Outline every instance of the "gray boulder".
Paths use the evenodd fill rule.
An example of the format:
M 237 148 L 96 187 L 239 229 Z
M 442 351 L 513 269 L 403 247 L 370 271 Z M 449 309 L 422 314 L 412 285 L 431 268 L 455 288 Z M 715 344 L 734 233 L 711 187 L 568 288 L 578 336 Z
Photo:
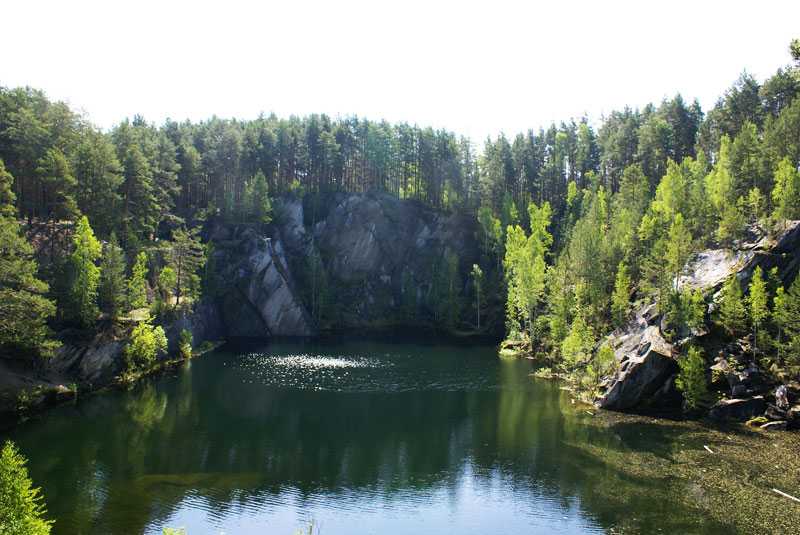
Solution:
M 122 353 L 125 343 L 117 339 L 110 333 L 105 331 L 100 333 L 87 343 L 66 343 L 59 347 L 54 356 L 46 361 L 44 373 L 50 380 L 63 381 L 72 381 L 84 384 L 100 385 L 108 383 L 123 370 L 124 364 Z
M 645 409 L 653 406 L 653 399 L 665 399 L 671 397 L 664 395 L 670 390 L 668 386 L 679 369 L 674 358 L 672 345 L 663 339 L 657 326 L 645 325 L 642 329 L 627 335 L 615 352 L 617 358 L 620 363 L 618 371 L 612 379 L 605 393 L 597 400 L 596 405 L 601 408 L 613 410 L 622 410 Z

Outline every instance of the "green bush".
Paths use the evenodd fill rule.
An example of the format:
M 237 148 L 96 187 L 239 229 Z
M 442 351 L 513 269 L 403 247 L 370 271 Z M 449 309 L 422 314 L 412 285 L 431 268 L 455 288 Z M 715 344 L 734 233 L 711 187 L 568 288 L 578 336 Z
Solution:
M 132 332 L 130 341 L 125 349 L 125 354 L 129 367 L 134 368 L 146 366 L 152 363 L 159 352 L 164 352 L 167 348 L 167 341 L 165 333 L 161 326 L 153 326 L 148 320 L 139 323 Z

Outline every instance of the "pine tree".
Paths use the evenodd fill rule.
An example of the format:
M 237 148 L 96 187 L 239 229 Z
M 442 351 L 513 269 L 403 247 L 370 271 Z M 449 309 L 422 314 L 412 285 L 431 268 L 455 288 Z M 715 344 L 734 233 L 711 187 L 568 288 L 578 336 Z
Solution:
M 117 319 L 125 306 L 126 301 L 125 294 L 126 285 L 125 274 L 126 261 L 124 253 L 118 242 L 116 235 L 112 232 L 109 240 L 104 249 L 100 267 L 99 299 L 101 310 L 109 315 L 112 320 Z
M 736 276 L 732 276 L 727 281 L 722 289 L 720 297 L 720 311 L 719 320 L 722 326 L 732 335 L 736 335 L 742 333 L 746 325 L 747 311 L 744 302 L 741 286 Z
M 55 304 L 44 296 L 49 289 L 47 284 L 37 278 L 38 266 L 34 258 L 33 248 L 21 234 L 14 205 L 15 196 L 11 188 L 13 177 L 6 171 L 2 160 L 0 160 L 0 346 L 14 353 L 50 355 L 57 345 L 51 338 L 52 334 L 46 322 L 55 314 Z
M 749 287 L 749 293 L 747 299 L 748 310 L 753 330 L 754 343 L 753 350 L 754 354 L 757 354 L 758 350 L 759 330 L 769 317 L 768 298 L 768 294 L 761 267 L 759 265 L 755 270 L 752 280 Z
M 176 303 L 180 304 L 184 296 L 196 298 L 200 289 L 200 279 L 198 273 L 205 263 L 205 250 L 198 237 L 198 229 L 185 230 L 177 228 L 173 233 L 171 243 L 167 245 L 168 249 L 168 265 L 176 272 L 175 295 Z
M 46 511 L 40 488 L 34 488 L 26 466 L 27 461 L 12 442 L 7 441 L 0 452 L 0 534 L 7 535 L 46 535 L 50 533 L 53 522 L 45 519 Z
M 127 283 L 127 289 L 128 305 L 129 309 L 133 310 L 146 307 L 148 303 L 147 294 L 147 277 L 148 269 L 147 265 L 148 259 L 146 252 L 140 252 L 137 256 L 136 260 L 132 268 L 131 275 Z
M 626 318 L 629 305 L 631 288 L 631 281 L 627 266 L 623 261 L 618 266 L 614 289 L 612 296 L 611 309 L 614 322 L 617 326 L 621 325 Z
M 248 182 L 245 193 L 246 209 L 248 218 L 254 222 L 266 224 L 272 222 L 272 208 L 267 181 L 265 176 L 260 169 Z
M 72 279 L 69 293 L 71 316 L 76 322 L 85 327 L 90 327 L 97 320 L 98 308 L 97 302 L 100 277 L 100 270 L 96 263 L 101 256 L 102 246 L 95 236 L 86 216 L 82 216 L 77 222 L 73 238 L 74 251 L 70 257 L 70 264 Z

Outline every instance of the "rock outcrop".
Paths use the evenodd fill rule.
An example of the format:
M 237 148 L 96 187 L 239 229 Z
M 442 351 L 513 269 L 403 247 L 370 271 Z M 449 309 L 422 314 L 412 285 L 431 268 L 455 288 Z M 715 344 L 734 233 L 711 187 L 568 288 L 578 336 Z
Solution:
M 769 387 L 757 366 L 743 358 L 745 351 L 737 344 L 729 344 L 715 337 L 706 342 L 703 338 L 711 328 L 696 329 L 673 344 L 665 340 L 655 305 L 651 304 L 640 309 L 627 325 L 608 336 L 619 364 L 617 371 L 607 382 L 607 390 L 595 401 L 599 407 L 615 410 L 647 411 L 654 408 L 668 409 L 680 399 L 674 391 L 674 382 L 680 350 L 675 346 L 696 343 L 706 346 L 706 355 L 717 357 L 713 369 L 726 380 L 730 388 L 729 397 L 716 405 L 711 412 L 712 417 L 723 419 L 733 418 L 744 419 L 764 413 L 766 406 L 764 398 L 757 395 L 768 392 Z M 786 223 L 780 234 L 774 240 L 760 235 L 731 249 L 713 249 L 700 252 L 690 260 L 678 282 L 679 287 L 702 291 L 710 303 L 710 311 L 714 311 L 720 288 L 729 277 L 735 276 L 744 288 L 750 281 L 756 268 L 760 266 L 765 273 L 775 267 L 779 278 L 787 285 L 796 276 L 800 265 L 800 220 Z
M 645 409 L 649 406 L 663 406 L 671 401 L 675 403 L 674 387 L 670 380 L 677 372 L 678 367 L 674 357 L 675 351 L 674 347 L 664 339 L 658 326 L 647 324 L 646 309 L 637 314 L 633 324 L 615 339 L 618 344 L 614 351 L 619 364 L 619 369 L 606 391 L 597 402 L 598 407 L 613 410 Z

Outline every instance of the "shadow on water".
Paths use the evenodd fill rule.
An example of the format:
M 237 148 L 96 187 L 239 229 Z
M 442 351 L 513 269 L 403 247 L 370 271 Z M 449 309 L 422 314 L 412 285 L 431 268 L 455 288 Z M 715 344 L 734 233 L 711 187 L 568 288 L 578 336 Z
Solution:
M 703 441 L 679 424 L 648 425 L 638 421 L 610 421 L 591 417 L 552 382 L 530 380 L 528 362 L 497 360 L 491 347 L 373 343 L 277 344 L 240 354 L 217 352 L 127 391 L 98 396 L 72 407 L 63 407 L 15 431 L 12 436 L 30 458 L 32 476 L 43 486 L 51 514 L 58 519 L 55 533 L 154 533 L 164 525 L 186 525 L 202 532 L 235 525 L 238 533 L 292 532 L 300 514 L 329 515 L 325 533 L 347 533 L 346 524 L 336 524 L 339 514 L 386 533 L 451 527 L 464 533 L 492 531 L 501 523 L 504 531 L 538 528 L 566 533 L 591 533 L 614 528 L 639 533 L 730 533 L 730 527 L 706 515 L 687 495 L 698 492 L 686 478 L 674 478 L 669 468 L 682 462 L 678 453 Z

